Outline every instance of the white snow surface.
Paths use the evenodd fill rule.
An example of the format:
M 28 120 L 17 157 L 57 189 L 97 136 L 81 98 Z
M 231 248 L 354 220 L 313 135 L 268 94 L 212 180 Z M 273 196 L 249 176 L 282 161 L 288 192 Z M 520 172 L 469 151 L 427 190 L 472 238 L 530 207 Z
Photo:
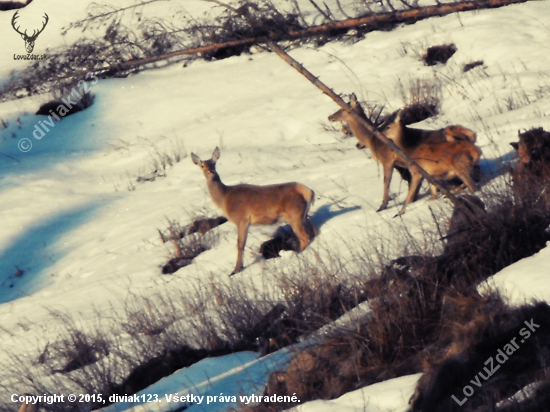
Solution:
M 550 253 L 550 247 L 546 247 L 538 253 L 534 255 L 523 259 L 507 267 L 498 273 L 492 276 L 478 287 L 481 292 L 489 290 L 496 290 L 507 299 L 510 304 L 515 305 L 519 305 L 531 303 L 535 301 L 545 301 L 550 302 L 550 275 L 549 271 Z
M 121 79 L 103 80 L 90 86 L 97 99 L 92 107 L 58 122 L 38 141 L 32 133 L 45 118 L 32 114 L 52 96 L 36 96 L 0 103 L 0 117 L 8 127 L 0 126 L 0 288 L 0 363 L 16 357 L 35 365 L 33 358 L 58 334 L 56 311 L 73 315 L 84 325 L 92 324 L 100 313 L 107 318 L 123 317 L 126 298 L 134 296 L 160 296 L 206 288 L 212 282 L 234 282 L 250 293 L 277 288 L 269 273 L 307 261 L 329 260 L 335 256 L 353 266 L 354 250 L 378 241 L 391 246 L 397 255 L 405 243 L 400 234 L 403 227 L 421 241 L 428 226 L 434 231 L 431 210 L 449 211 L 446 199 L 428 200 L 424 194 L 400 220 L 393 218 L 406 196 L 406 186 L 395 176 L 390 189 L 394 198 L 387 211 L 376 213 L 382 197 L 382 170 L 366 151 L 355 150 L 355 141 L 323 127 L 338 106 L 272 53 L 256 53 L 213 62 L 195 61 L 184 68 L 179 64 Z M 517 140 L 517 129 L 550 126 L 550 30 L 543 17 L 550 13 L 550 2 L 530 2 L 497 9 L 462 13 L 429 19 L 386 32 L 372 32 L 354 44 L 335 42 L 316 48 L 306 45 L 289 53 L 339 94 L 357 93 L 360 99 L 393 110 L 405 105 L 399 83 L 407 90 L 419 80 L 440 83 L 441 114 L 420 124 L 427 129 L 459 123 L 476 131 L 483 156 L 481 167 L 491 178 L 489 185 L 502 185 L 505 178 L 498 170 L 516 157 L 507 143 Z M 271 227 L 252 227 L 247 240 L 244 271 L 229 279 L 236 257 L 236 229 L 229 223 L 215 229 L 220 238 L 215 247 L 196 258 L 194 263 L 166 277 L 159 272 L 171 252 L 171 245 L 160 243 L 157 229 L 165 230 L 168 218 L 186 222 L 195 214 L 219 215 L 207 192 L 203 175 L 187 156 L 154 182 L 136 183 L 136 177 L 147 173 L 156 152 L 172 152 L 179 146 L 207 160 L 216 146 L 222 150 L 217 168 L 224 183 L 270 184 L 297 180 L 315 191 L 316 201 L 310 212 L 321 233 L 303 253 L 266 261 L 256 258 L 259 246 L 275 229 Z M 199 386 L 202 394 L 236 395 L 261 388 L 269 371 L 279 368 L 287 353 L 281 352 L 261 361 L 246 352 L 217 360 L 207 359 L 157 383 L 144 393 L 183 393 Z M 295 410 L 402 411 L 419 376 L 409 376 L 377 384 L 332 400 L 301 405 Z M 550 292 L 545 272 L 550 260 L 548 248 L 496 274 L 491 280 L 514 303 L 536 298 L 549 300 Z M 62 27 L 86 15 L 88 1 L 40 0 L 21 10 L 21 19 L 38 22 L 46 11 L 51 21 L 36 42 L 35 54 L 75 41 L 82 33 L 73 31 L 61 37 Z M 12 12 L 0 12 L 0 84 L 27 63 L 13 60 L 12 55 L 24 53 L 23 42 L 10 26 Z M 427 46 L 453 42 L 459 51 L 444 65 L 425 67 L 419 57 Z M 196 0 L 153 6 L 149 13 L 166 16 L 182 5 L 197 16 L 220 11 L 211 4 Z M 463 64 L 482 59 L 484 65 L 462 74 Z M 169 404 L 148 404 L 134 409 L 168 410 Z M 18 377 L 1 370 L 0 383 L 17 381 Z M 32 142 L 32 149 L 24 154 L 18 147 L 23 138 Z M 123 330 L 112 330 L 112 334 L 126 339 Z M 310 8 L 308 18 L 320 19 Z
M 350 392 L 336 399 L 327 401 L 323 400 L 318 400 L 309 402 L 291 409 L 292 412 L 328 412 L 332 411 L 347 412 L 384 412 L 389 411 L 396 412 L 407 411 L 409 400 L 413 393 L 417 382 L 421 374 L 405 376 L 374 384 L 364 388 Z

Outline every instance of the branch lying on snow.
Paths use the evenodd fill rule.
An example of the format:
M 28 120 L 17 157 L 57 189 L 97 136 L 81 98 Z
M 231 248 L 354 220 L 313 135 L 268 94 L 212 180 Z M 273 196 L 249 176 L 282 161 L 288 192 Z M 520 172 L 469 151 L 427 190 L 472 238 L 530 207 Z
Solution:
M 470 1 L 458 2 L 384 13 L 379 13 L 359 18 L 352 18 L 311 27 L 301 30 L 289 30 L 286 35 L 275 35 L 268 37 L 254 37 L 181 50 L 143 59 L 124 62 L 115 67 L 111 66 L 103 71 L 123 70 L 179 56 L 205 53 L 231 47 L 258 44 L 274 41 L 289 40 L 312 37 L 336 31 L 361 27 L 373 30 L 382 26 L 401 23 L 410 23 L 433 16 L 441 16 L 456 12 L 469 11 L 479 9 L 504 7 L 511 4 L 527 2 L 529 0 L 476 0 Z
M 270 0 L 242 1 L 239 8 L 227 5 L 227 0 L 209 0 L 226 8 L 226 12 L 212 20 L 202 22 L 183 14 L 174 17 L 177 21 L 143 17 L 140 9 L 147 5 L 166 0 L 142 0 L 137 4 L 119 9 L 96 5 L 99 9 L 84 20 L 73 23 L 69 27 L 96 30 L 106 27 L 105 36 L 93 38 L 85 37 L 75 43 L 49 55 L 47 59 L 30 65 L 5 82 L 0 89 L 0 100 L 13 99 L 28 95 L 39 94 L 62 88 L 71 89 L 85 76 L 91 73 L 99 77 L 124 77 L 150 63 L 159 62 L 174 63 L 176 57 L 199 55 L 208 60 L 214 57 L 222 58 L 240 54 L 255 44 L 264 44 L 269 41 L 292 41 L 302 43 L 314 40 L 324 42 L 347 33 L 349 29 L 355 28 L 357 35 L 370 31 L 389 27 L 397 23 L 410 23 L 431 16 L 441 16 L 452 12 L 499 7 L 528 0 L 464 0 L 453 3 L 377 14 L 337 21 L 333 20 L 319 26 L 310 26 L 305 22 L 296 0 L 289 0 L 294 4 L 292 12 L 282 12 L 274 7 Z M 141 22 L 135 29 L 122 24 L 123 14 L 129 12 Z
M 466 216 L 473 222 L 479 219 L 475 214 L 454 196 L 446 187 L 446 186 L 432 176 L 423 169 L 397 145 L 360 116 L 340 97 L 336 93 L 280 48 L 274 42 L 267 42 L 269 48 L 306 78 L 334 101 L 344 110 L 350 114 L 378 139 L 390 148 L 394 152 L 403 159 L 409 168 L 413 167 L 417 169 L 423 178 L 440 189 L 459 210 L 463 211 Z

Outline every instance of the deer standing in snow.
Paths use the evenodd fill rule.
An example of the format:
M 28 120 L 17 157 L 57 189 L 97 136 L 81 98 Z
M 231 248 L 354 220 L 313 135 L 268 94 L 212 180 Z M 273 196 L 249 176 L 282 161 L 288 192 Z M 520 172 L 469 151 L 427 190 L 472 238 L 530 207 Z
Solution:
M 191 153 L 192 161 L 201 168 L 206 179 L 209 192 L 213 201 L 226 217 L 237 226 L 238 234 L 238 250 L 236 266 L 231 275 L 240 271 L 243 267 L 243 253 L 249 226 L 254 225 L 268 225 L 283 221 L 289 223 L 299 239 L 299 251 L 304 250 L 312 238 L 314 231 L 312 226 L 307 217 L 308 211 L 314 200 L 314 191 L 301 184 L 296 182 L 263 186 L 240 184 L 232 186 L 225 185 L 221 180 L 215 168 L 216 163 L 220 156 L 220 151 L 216 146 L 211 159 L 202 162 L 196 154 Z
M 482 152 L 472 142 L 475 138 L 475 133 L 461 126 L 449 126 L 448 128 L 430 132 L 406 127 L 401 121 L 399 112 L 393 121 L 388 122 L 382 126 L 380 131 L 395 142 L 398 146 L 422 168 L 436 179 L 449 180 L 458 177 L 465 183 L 453 192 L 456 192 L 466 186 L 473 192 L 478 189 L 472 178 L 472 171 L 479 161 Z M 370 149 L 375 160 L 382 164 L 384 171 L 384 191 L 382 203 L 378 211 L 386 209 L 389 201 L 389 188 L 394 167 L 408 168 L 406 162 L 375 136 L 350 113 L 345 110 L 341 109 L 328 117 L 329 121 L 346 121 L 359 142 L 356 146 L 360 149 L 366 146 Z M 403 214 L 408 204 L 414 201 L 423 178 L 416 168 L 410 168 L 411 178 L 407 197 L 404 205 L 398 214 Z M 370 123 L 353 93 L 350 99 L 351 110 L 365 120 Z M 437 188 L 431 185 L 431 197 L 435 199 Z
M 442 129 L 434 130 L 427 130 L 408 127 L 402 120 L 403 109 L 392 116 L 380 126 L 380 131 L 395 142 L 400 147 L 412 147 L 422 143 L 455 142 L 464 141 L 472 143 L 476 142 L 477 137 L 475 132 L 461 125 L 451 125 Z

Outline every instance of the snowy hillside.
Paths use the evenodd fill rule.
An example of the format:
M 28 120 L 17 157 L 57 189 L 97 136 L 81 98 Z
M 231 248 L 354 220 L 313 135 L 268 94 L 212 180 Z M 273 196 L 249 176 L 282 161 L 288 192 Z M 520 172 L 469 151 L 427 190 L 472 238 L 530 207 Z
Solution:
M 426 184 L 418 201 L 410 205 L 402 218 L 393 218 L 406 198 L 406 184 L 394 174 L 389 210 L 377 213 L 383 193 L 383 171 L 367 150 L 356 150 L 354 137 L 347 139 L 326 120 L 339 107 L 273 53 L 259 52 L 212 62 L 200 60 L 147 71 L 122 79 L 110 78 L 89 84 L 96 100 L 90 108 L 58 122 L 38 140 L 33 132 L 48 119 L 33 113 L 52 96 L 38 95 L 0 103 L 0 185 L 0 364 L 18 363 L 42 376 L 44 387 L 51 385 L 46 370 L 36 359 L 59 335 L 65 314 L 72 315 L 85 331 L 105 321 L 123 349 L 131 346 L 128 335 L 121 326 L 127 319 L 127 306 L 132 299 L 178 296 L 200 291 L 214 295 L 213 285 L 229 285 L 249 298 L 269 296 L 274 302 L 284 294 L 275 274 L 307 264 L 329 265 L 336 256 L 350 272 L 364 251 L 376 259 L 374 246 L 385 245 L 390 257 L 397 257 L 410 240 L 404 230 L 421 242 L 437 234 L 431 213 L 451 213 L 447 199 L 428 200 Z M 550 11 L 549 2 L 528 3 L 432 18 L 384 32 L 373 31 L 357 42 L 331 42 L 319 47 L 301 46 L 289 53 L 340 95 L 355 92 L 361 101 L 393 111 L 415 100 L 414 93 L 432 93 L 440 99 L 440 114 L 415 126 L 432 129 L 458 123 L 476 131 L 483 156 L 480 165 L 486 177 L 480 196 L 491 187 L 507 184 L 503 168 L 513 164 L 516 156 L 508 142 L 517 141 L 517 129 L 550 128 L 550 30 L 544 18 Z M 222 152 L 216 168 L 225 184 L 249 183 L 261 185 L 297 181 L 312 189 L 317 196 L 309 214 L 320 233 L 302 254 L 284 253 L 280 259 L 264 260 L 258 255 L 259 246 L 272 235 L 276 227 L 260 226 L 250 228 L 244 256 L 244 271 L 228 278 L 236 260 L 237 230 L 230 222 L 214 229 L 214 246 L 172 275 L 161 275 L 161 268 L 173 254 L 173 245 L 160 242 L 158 230 L 165 231 L 170 219 L 186 224 L 196 216 L 220 216 L 208 193 L 203 173 L 191 160 L 191 153 L 208 160 L 216 146 Z M 288 355 L 283 351 L 259 359 L 246 351 L 211 364 L 197 364 L 178 373 L 185 378 L 165 378 L 145 393 L 161 393 L 234 396 L 260 393 L 269 372 L 278 368 Z M 295 411 L 405 410 L 418 376 L 412 375 L 359 390 L 333 401 L 319 401 L 297 407 Z M 550 300 L 550 289 L 545 270 L 549 260 L 547 248 L 493 277 L 497 286 L 514 304 L 535 298 Z M 36 0 L 23 10 L 37 20 L 47 11 L 50 23 L 36 42 L 36 54 L 72 42 L 81 34 L 76 29 L 61 37 L 61 28 L 85 16 L 88 2 Z M 23 53 L 23 42 L 10 25 L 13 12 L 0 12 L 1 59 L 0 84 L 8 80 L 11 70 L 21 70 L 27 63 L 12 60 L 13 53 Z M 425 66 L 420 58 L 428 46 L 454 43 L 458 50 L 445 65 Z M 138 176 L 149 176 L 160 153 L 182 158 L 153 181 L 137 182 Z M 181 3 L 192 15 L 220 12 L 213 3 L 186 0 Z M 0 371 L 0 385 L 11 388 L 24 380 L 9 370 Z M 177 1 L 144 9 L 146 13 L 169 14 Z M 207 406 L 196 405 L 188 410 L 224 410 L 235 402 Z M 169 401 L 134 410 L 170 410 Z M 180 314 L 182 328 L 187 327 L 198 314 Z M 479 59 L 483 64 L 463 74 L 462 66 Z M 108 406 L 108 410 L 125 410 L 130 404 Z M 3 399 L 6 409 L 18 407 Z M 315 20 L 315 8 L 309 8 L 309 16 Z

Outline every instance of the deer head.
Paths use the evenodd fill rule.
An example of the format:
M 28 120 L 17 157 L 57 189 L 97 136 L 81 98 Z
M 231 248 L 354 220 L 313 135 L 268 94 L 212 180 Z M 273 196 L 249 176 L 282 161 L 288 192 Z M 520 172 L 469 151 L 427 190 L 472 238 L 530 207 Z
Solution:
M 44 30 L 49 20 L 48 14 L 44 13 L 45 20 L 41 29 L 39 30 L 34 30 L 32 35 L 27 35 L 27 30 L 24 32 L 19 31 L 19 27 L 16 27 L 16 20 L 19 16 L 18 17 L 18 10 L 14 15 L 12 19 L 12 26 L 17 33 L 19 33 L 25 42 L 26 49 L 29 54 L 33 51 L 36 39 L 40 33 Z

